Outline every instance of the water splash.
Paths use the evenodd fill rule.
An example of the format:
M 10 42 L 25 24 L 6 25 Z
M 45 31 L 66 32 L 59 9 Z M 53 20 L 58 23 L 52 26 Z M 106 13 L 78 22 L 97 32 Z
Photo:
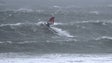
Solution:
M 68 33 L 68 32 L 56 27 L 50 27 L 55 31 L 56 31 L 59 36 L 70 37 L 75 37 L 71 35 Z

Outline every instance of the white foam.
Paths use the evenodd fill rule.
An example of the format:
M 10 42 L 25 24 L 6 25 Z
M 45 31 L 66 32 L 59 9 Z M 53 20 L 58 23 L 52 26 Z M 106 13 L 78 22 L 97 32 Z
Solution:
M 1 24 L 0 27 L 9 25 L 12 26 L 17 26 L 23 24 L 21 23 L 17 23 L 13 24 Z
M 36 43 L 38 41 L 21 41 L 23 42 L 18 42 L 18 44 L 23 44 L 32 43 Z
M 21 8 L 15 11 L 17 11 L 28 12 L 33 12 L 33 10 L 31 9 L 25 8 Z
M 52 6 L 55 8 L 62 8 L 60 6 L 56 5 Z
M 0 45 L 1 44 L 5 42 L 0 41 Z
M 72 25 L 79 23 L 77 24 L 84 23 L 102 23 L 102 25 L 106 25 L 106 23 L 112 23 L 112 20 L 94 20 L 96 21 L 92 20 L 88 20 L 90 21 L 82 21 L 70 22 L 71 26 Z M 69 24 L 69 23 L 68 22 L 68 24 Z
M 48 21 L 41 21 L 35 24 L 40 25 L 46 23 Z M 54 25 L 65 25 L 65 23 L 59 23 L 55 22 Z M 40 20 L 40 19 L 39 18 L 39 20 Z
M 112 37 L 108 36 L 102 36 L 95 39 L 96 40 L 107 39 L 108 39 L 112 40 Z
M 41 25 L 47 22 L 44 21 L 41 21 L 35 24 L 37 25 Z
M 91 14 L 95 14 L 98 15 L 100 13 L 97 11 L 90 11 Z
M 55 21 L 54 25 L 65 25 L 62 23 L 56 23 Z
M 101 55 L 96 55 L 82 54 L 47 54 L 45 55 L 39 56 L 27 57 L 29 56 L 23 57 L 16 57 L 12 58 L 8 57 L 2 58 L 4 57 L 0 58 L 0 63 L 112 63 L 112 55 L 111 54 Z
M 10 41 L 6 41 L 6 43 L 12 44 L 14 42 Z
M 68 32 L 63 30 L 59 28 L 53 27 L 50 28 L 54 29 L 57 33 L 58 35 L 68 37 L 75 37 L 71 35 L 68 33 Z
M 39 12 L 44 12 L 44 10 L 35 10 L 35 11 L 41 13 Z
M 98 23 L 102 21 L 97 20 L 95 20 L 97 21 L 91 20 L 87 21 L 77 21 L 73 23 Z M 71 23 L 73 24 L 72 21 Z

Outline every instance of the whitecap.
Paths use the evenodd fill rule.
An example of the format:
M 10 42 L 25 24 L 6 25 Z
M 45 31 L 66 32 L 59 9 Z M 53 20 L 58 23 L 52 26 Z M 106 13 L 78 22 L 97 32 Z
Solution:
M 47 22 L 43 21 L 39 21 L 41 22 L 37 22 L 36 25 L 41 25 Z
M 14 42 L 10 41 L 6 41 L 6 43 L 12 44 Z
M 56 31 L 59 36 L 70 37 L 75 37 L 71 35 L 68 33 L 68 32 L 63 30 L 59 28 L 53 27 L 51 27 L 52 29 Z
M 9 26 L 7 25 L 14 26 L 18 26 L 22 24 L 23 23 L 17 23 L 13 24 L 1 24 L 0 27 L 5 26 Z
M 23 53 L 1 53 L 0 56 L 1 60 L 0 58 L 0 63 L 112 63 L 112 59 L 110 58 L 112 58 L 112 54 L 98 54 L 100 55 L 96 54 L 55 54 L 57 53 L 51 54 L 45 54 L 41 55 L 37 56 L 39 55 L 32 56 L 26 55 Z
M 98 15 L 100 13 L 97 11 L 90 11 L 89 13 Z
M 56 5 L 52 6 L 55 8 L 62 8 L 60 6 Z
M 107 39 L 108 39 L 112 40 L 112 37 L 108 36 L 102 36 L 95 39 L 96 40 Z
M 15 11 L 17 11 L 28 12 L 33 12 L 33 10 L 31 9 L 25 8 L 21 8 Z
M 1 44 L 4 42 L 0 41 L 0 45 Z
M 55 21 L 54 25 L 65 25 L 62 23 L 56 23 Z

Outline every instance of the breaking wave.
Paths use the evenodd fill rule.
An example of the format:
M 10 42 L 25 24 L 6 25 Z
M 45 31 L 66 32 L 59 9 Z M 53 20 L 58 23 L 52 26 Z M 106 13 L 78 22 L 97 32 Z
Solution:
M 112 40 L 112 37 L 108 36 L 104 36 L 96 38 L 96 40 L 102 40 L 107 39 L 108 40 Z
M 59 36 L 70 37 L 75 37 L 71 35 L 68 33 L 68 32 L 63 30 L 59 28 L 54 27 L 50 27 L 55 30 Z
M 27 38 L 25 39 L 32 39 L 30 38 L 34 39 L 38 39 L 37 38 L 35 38 L 39 36 L 44 38 L 45 35 L 46 37 L 48 33 L 49 37 L 51 36 L 52 38 L 53 34 L 55 36 L 56 35 L 66 37 L 74 37 L 71 35 L 66 31 L 64 31 L 60 28 L 55 27 L 51 27 L 53 30 L 57 32 L 58 33 L 55 33 L 49 30 L 49 29 L 40 25 L 45 22 L 40 21 L 42 22 L 34 23 L 22 23 L 8 24 L 1 24 L 0 27 L 0 34 L 3 36 L 0 36 L 1 38 L 1 40 L 8 39 L 14 39 L 15 38 L 20 39 L 25 38 L 23 39 Z M 54 25 L 58 25 L 58 23 L 57 23 Z

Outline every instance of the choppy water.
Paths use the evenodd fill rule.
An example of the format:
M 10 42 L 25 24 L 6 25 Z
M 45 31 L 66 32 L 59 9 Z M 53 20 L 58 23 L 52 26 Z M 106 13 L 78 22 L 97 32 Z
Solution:
M 30 55 L 31 56 L 22 54 L 9 53 L 7 54 L 8 53 L 4 53 L 0 55 L 3 57 L 0 57 L 0 62 L 2 63 L 6 62 L 4 63 L 91 63 L 89 62 L 94 63 L 112 63 L 112 55 L 110 54 L 49 54 L 37 55 L 39 56 L 35 55 L 37 56 L 33 55 L 32 56 Z
M 34 53 L 38 54 L 42 53 L 46 54 L 53 53 L 65 53 L 70 54 L 70 53 L 74 54 L 79 53 L 85 53 L 89 54 L 93 53 L 95 54 L 100 53 L 98 54 L 105 53 L 112 53 L 112 12 L 112 7 L 110 6 L 101 7 L 85 8 L 69 7 L 65 8 L 65 7 L 54 6 L 47 9 L 30 9 L 24 8 L 16 9 L 0 10 L 0 53 L 10 53 L 8 52 L 17 53 L 29 53 L 34 54 Z M 57 32 L 57 33 L 51 31 L 47 28 L 42 26 L 41 25 L 42 22 L 46 22 L 51 16 L 53 13 L 55 17 L 55 25 L 51 28 Z M 76 63 L 87 63 L 88 62 L 82 62 L 83 60 L 76 60 Z M 67 59 L 65 63 L 75 63 L 71 59 L 70 61 Z M 47 59 L 43 59 L 46 61 L 49 60 L 46 63 L 50 63 L 54 61 Z M 97 61 L 97 57 L 96 59 L 92 58 L 90 61 L 90 62 L 94 60 Z M 18 61 L 24 61 L 17 58 Z M 13 62 L 12 58 L 11 60 L 13 63 L 17 63 L 15 61 Z M 32 60 L 36 60 L 37 62 L 37 59 L 29 59 Z M 67 56 L 63 58 L 69 58 L 68 56 Z M 4 60 L 0 60 L 1 63 Z M 91 56 L 87 58 L 94 57 L 92 56 Z M 41 58 L 38 60 L 41 61 Z M 84 59 L 84 60 L 88 60 L 89 59 Z M 44 63 L 44 61 L 42 62 L 39 63 Z M 55 60 L 56 61 L 60 59 Z M 9 58 L 7 59 L 10 60 Z M 108 59 L 111 60 L 112 60 L 112 59 Z M 55 62 L 58 63 L 60 62 Z

